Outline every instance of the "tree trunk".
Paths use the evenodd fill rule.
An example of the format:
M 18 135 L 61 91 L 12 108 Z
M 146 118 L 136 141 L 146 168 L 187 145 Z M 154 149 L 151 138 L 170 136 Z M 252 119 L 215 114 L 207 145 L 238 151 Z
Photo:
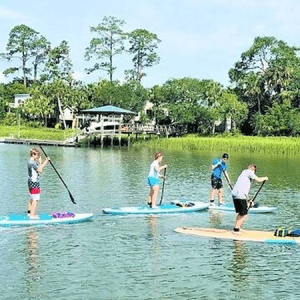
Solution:
M 22 62 L 23 78 L 23 83 L 26 88 L 27 86 L 26 71 L 26 65 L 25 54 L 23 51 L 22 56 Z
M 64 129 L 66 129 L 66 124 L 64 116 L 61 105 L 60 97 L 59 95 L 57 96 L 58 104 L 59 111 L 63 121 Z
M 37 67 L 38 67 L 37 63 L 34 63 L 34 82 L 36 82 L 37 78 Z

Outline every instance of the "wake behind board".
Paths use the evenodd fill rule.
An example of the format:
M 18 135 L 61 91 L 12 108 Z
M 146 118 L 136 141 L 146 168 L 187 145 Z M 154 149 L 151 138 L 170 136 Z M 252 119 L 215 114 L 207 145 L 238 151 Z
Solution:
M 231 230 L 220 229 L 208 228 L 176 228 L 174 232 L 180 233 L 202 237 L 220 239 L 234 240 L 259 242 L 274 243 L 296 244 L 300 243 L 300 237 L 288 237 L 290 236 L 280 237 L 274 236 L 274 231 L 250 231 L 244 230 L 240 232 L 236 233 Z
M 183 206 L 179 206 L 179 205 L 171 203 L 161 204 L 163 205 L 156 207 L 158 208 L 151 208 L 151 207 L 147 205 L 143 205 L 134 207 L 125 207 L 105 208 L 104 207 L 103 212 L 107 214 L 123 215 L 124 214 L 151 214 L 174 213 L 186 213 L 200 211 L 208 208 L 209 204 L 208 203 L 198 202 L 191 202 L 187 205 L 183 204 Z
M 41 215 L 39 215 L 39 219 L 31 219 L 26 215 L 20 215 L 22 214 L 17 215 L 1 216 L 0 219 L 0 226 L 29 226 L 57 224 L 66 224 L 77 223 L 87 221 L 93 218 L 94 215 L 91 213 L 88 213 L 84 214 L 75 214 L 75 216 L 70 218 L 55 218 L 50 215 L 45 214 Z
M 248 211 L 248 213 L 254 214 L 257 213 L 271 213 L 277 211 L 278 209 L 277 207 L 259 206 L 257 207 L 251 207 Z M 210 209 L 221 211 L 235 212 L 235 209 L 233 203 L 226 203 L 223 205 L 217 205 L 219 204 L 210 205 L 209 208 Z

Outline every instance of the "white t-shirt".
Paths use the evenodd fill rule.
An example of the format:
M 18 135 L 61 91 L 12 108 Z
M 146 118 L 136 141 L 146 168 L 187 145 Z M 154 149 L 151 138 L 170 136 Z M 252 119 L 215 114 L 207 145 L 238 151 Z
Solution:
M 254 172 L 248 169 L 245 169 L 240 175 L 233 189 L 232 194 L 233 198 L 238 199 L 246 199 L 249 193 L 251 185 L 251 181 L 252 181 L 258 178 L 257 177 L 254 173 Z
M 150 166 L 150 171 L 148 177 L 153 177 L 158 179 L 159 177 L 159 170 L 158 172 L 159 163 L 155 160 Z

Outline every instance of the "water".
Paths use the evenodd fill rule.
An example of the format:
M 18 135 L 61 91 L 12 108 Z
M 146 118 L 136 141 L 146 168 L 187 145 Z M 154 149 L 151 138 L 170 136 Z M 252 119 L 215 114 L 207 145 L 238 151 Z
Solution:
M 104 207 L 135 205 L 146 202 L 148 190 L 146 178 L 153 153 L 146 149 L 139 151 L 124 149 L 82 149 L 46 147 L 45 150 L 68 186 L 78 204 L 72 203 L 66 190 L 51 167 L 47 166 L 42 177 L 42 199 L 38 209 L 40 213 L 51 213 L 55 211 L 92 212 L 96 215 L 94 221 L 80 224 L 23 228 L 0 228 L 0 299 L 212 299 L 299 299 L 299 270 L 300 248 L 296 246 L 264 244 L 260 243 L 216 240 L 182 235 L 173 232 L 176 227 L 188 226 L 233 228 L 234 214 L 208 211 L 198 213 L 150 216 L 109 216 L 102 213 Z M 249 229 L 272 230 L 279 226 L 300 228 L 299 193 L 300 158 L 287 158 L 276 156 L 241 155 L 231 154 L 229 161 L 229 174 L 233 183 L 242 169 L 254 161 L 259 167 L 259 176 L 269 176 L 270 181 L 264 186 L 257 199 L 261 204 L 278 206 L 280 210 L 277 214 L 250 215 L 244 227 Z M 164 196 L 164 201 L 185 198 L 192 201 L 201 200 L 207 201 L 210 188 L 209 168 L 212 159 L 223 153 L 195 153 L 165 152 L 164 161 L 169 165 Z M 26 212 L 28 197 L 26 177 L 26 163 L 30 146 L 0 144 L 1 199 L 0 214 Z M 225 201 L 231 201 L 229 188 L 225 185 Z M 259 188 L 257 184 L 253 189 L 253 193 Z

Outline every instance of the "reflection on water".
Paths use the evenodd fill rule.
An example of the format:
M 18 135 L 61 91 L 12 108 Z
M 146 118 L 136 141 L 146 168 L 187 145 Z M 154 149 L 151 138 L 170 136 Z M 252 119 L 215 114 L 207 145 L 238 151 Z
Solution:
M 28 228 L 26 235 L 27 244 L 24 252 L 25 256 L 25 260 L 27 264 L 26 279 L 26 286 L 27 294 L 32 297 L 36 297 L 39 293 L 39 282 L 41 278 L 40 265 L 40 261 L 38 251 L 38 234 L 35 228 L 31 227 L 33 228 Z
M 221 211 L 218 211 L 211 209 L 209 211 L 209 217 L 210 227 L 217 228 L 221 228 L 222 224 L 224 212 L 223 214 Z

